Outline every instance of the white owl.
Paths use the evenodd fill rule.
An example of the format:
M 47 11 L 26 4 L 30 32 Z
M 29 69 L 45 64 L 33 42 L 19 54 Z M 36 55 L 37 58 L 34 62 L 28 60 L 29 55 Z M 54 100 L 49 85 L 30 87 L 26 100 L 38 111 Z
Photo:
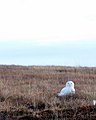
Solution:
M 93 105 L 96 105 L 96 100 L 93 100 Z
M 74 82 L 72 81 L 68 81 L 67 80 L 66 85 L 60 92 L 59 94 L 58 92 L 58 96 L 63 96 L 73 93 L 71 94 L 75 94 Z

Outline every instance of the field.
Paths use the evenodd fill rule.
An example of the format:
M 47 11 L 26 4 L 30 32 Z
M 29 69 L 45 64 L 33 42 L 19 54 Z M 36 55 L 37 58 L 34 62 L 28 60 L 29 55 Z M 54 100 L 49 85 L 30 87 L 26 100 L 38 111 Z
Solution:
M 93 105 L 93 100 L 95 99 L 96 101 L 96 68 L 90 67 L 81 67 L 55 66 L 21 66 L 9 65 L 11 66 L 5 65 L 0 65 L 0 120 L 96 120 L 96 105 Z M 63 97 L 58 97 L 57 94 L 64 86 L 67 80 L 73 80 L 75 84 L 76 94 L 74 95 L 70 95 Z

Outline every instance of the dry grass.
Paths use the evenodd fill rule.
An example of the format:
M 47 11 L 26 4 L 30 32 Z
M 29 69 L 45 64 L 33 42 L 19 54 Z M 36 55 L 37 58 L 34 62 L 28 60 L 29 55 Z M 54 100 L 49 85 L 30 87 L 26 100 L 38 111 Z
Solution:
M 78 119 L 92 119 L 96 117 L 96 106 L 93 106 L 92 103 L 93 99 L 96 99 L 96 86 L 95 88 L 96 82 L 96 68 L 80 67 L 74 67 L 54 66 L 7 66 L 1 65 L 0 68 L 0 112 L 0 120 L 5 120 L 3 119 L 6 115 L 7 118 L 5 119 L 10 120 L 34 120 L 34 119 L 38 120 L 51 119 L 49 120 L 73 119 L 77 120 Z M 65 97 L 59 98 L 61 97 L 57 97 L 57 94 L 64 85 L 65 84 L 67 80 L 72 80 L 75 82 L 76 94 L 74 95 L 69 95 Z

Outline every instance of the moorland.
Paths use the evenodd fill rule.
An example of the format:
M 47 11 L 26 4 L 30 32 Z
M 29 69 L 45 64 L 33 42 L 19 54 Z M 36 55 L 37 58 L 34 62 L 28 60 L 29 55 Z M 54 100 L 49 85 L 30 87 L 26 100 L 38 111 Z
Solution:
M 96 105 L 93 105 L 93 100 L 96 99 L 96 67 L 85 67 L 77 66 L 79 67 L 61 66 L 30 66 L 10 65 L 0 65 L 0 120 L 95 120 L 96 118 Z M 62 97 L 58 97 L 57 94 L 64 86 L 67 80 L 71 80 L 74 81 L 75 85 L 76 93 L 73 95 L 69 95 Z

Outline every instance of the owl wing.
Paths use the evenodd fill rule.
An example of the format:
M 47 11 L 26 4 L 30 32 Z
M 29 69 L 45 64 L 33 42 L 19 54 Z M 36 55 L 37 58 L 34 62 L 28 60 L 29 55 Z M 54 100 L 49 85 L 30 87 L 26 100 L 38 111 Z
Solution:
M 71 91 L 74 95 L 75 93 L 75 89 L 73 87 Z
M 58 92 L 58 96 L 63 96 L 67 94 L 67 88 L 65 86 L 60 92 L 59 94 Z

